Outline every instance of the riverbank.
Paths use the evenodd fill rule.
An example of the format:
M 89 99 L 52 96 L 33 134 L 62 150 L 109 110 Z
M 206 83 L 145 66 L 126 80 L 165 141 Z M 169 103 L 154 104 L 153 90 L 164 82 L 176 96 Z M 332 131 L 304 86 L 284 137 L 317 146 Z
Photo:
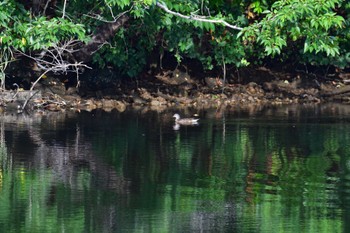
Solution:
M 80 79 L 80 85 L 68 86 L 55 77 L 47 77 L 35 86 L 31 91 L 19 89 L 7 91 L 2 91 L 0 99 L 1 111 L 15 111 L 19 112 L 37 109 L 51 111 L 64 111 L 68 110 L 85 111 L 91 111 L 96 109 L 124 111 L 127 107 L 142 108 L 148 108 L 156 110 L 172 107 L 210 108 L 217 107 L 253 105 L 271 105 L 339 102 L 346 103 L 350 102 L 350 88 L 347 84 L 346 76 L 330 79 L 320 79 L 298 74 L 280 74 L 274 73 L 269 70 L 257 69 L 252 75 L 258 74 L 264 78 L 242 74 L 245 82 L 238 82 L 233 78 L 226 80 L 216 77 L 194 78 L 187 73 L 176 69 L 172 71 L 163 71 L 152 75 L 148 74 L 138 79 L 131 80 L 127 79 L 123 80 L 114 79 L 108 84 L 95 83 L 89 79 Z

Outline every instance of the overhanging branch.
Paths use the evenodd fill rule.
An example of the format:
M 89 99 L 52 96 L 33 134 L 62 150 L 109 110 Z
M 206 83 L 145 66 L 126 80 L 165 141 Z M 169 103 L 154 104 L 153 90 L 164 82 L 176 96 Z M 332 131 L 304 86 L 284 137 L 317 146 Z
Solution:
M 156 3 L 157 6 L 163 10 L 168 13 L 184 19 L 193 20 L 198 21 L 211 23 L 218 24 L 222 24 L 226 26 L 235 30 L 243 30 L 243 28 L 230 24 L 223 20 L 209 19 L 201 16 L 193 15 L 187 16 L 189 15 L 184 15 L 180 13 L 170 10 L 164 3 L 160 3 L 158 0 Z

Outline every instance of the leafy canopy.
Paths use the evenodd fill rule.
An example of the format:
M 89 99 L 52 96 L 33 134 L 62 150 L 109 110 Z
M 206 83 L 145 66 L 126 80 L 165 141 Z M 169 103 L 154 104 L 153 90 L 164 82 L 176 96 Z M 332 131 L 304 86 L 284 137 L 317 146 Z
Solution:
M 116 32 L 115 36 L 102 46 L 94 55 L 93 61 L 101 67 L 112 66 L 119 70 L 121 74 L 133 77 L 138 75 L 146 65 L 152 51 L 157 53 L 161 57 L 164 52 L 170 52 L 180 64 L 184 58 L 196 59 L 201 62 L 204 68 L 209 70 L 226 65 L 232 65 L 236 67 L 246 66 L 253 62 L 257 63 L 261 59 L 280 57 L 284 59 L 294 59 L 300 62 L 318 65 L 334 65 L 342 68 L 347 67 L 350 58 L 349 31 L 349 23 L 350 3 L 340 0 L 280 0 L 276 1 L 268 0 L 236 1 L 214 0 L 180 0 L 174 1 L 166 0 L 162 1 L 150 0 L 106 0 L 102 1 L 88 0 L 61 1 L 50 7 L 55 10 L 51 16 L 46 13 L 47 9 L 43 8 L 34 14 L 26 1 L 5 0 L 0 3 L 0 48 L 2 52 L 19 50 L 28 53 L 47 49 L 72 38 L 86 43 L 92 35 L 98 33 L 99 26 L 108 23 L 117 21 L 120 14 L 127 14 L 131 17 L 125 26 Z M 9 59 L 2 56 L 4 61 Z

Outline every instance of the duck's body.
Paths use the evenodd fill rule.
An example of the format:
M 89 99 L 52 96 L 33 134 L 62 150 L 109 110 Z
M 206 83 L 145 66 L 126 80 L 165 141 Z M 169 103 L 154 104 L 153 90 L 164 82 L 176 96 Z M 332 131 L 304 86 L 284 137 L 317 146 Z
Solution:
M 173 116 L 175 119 L 175 123 L 181 125 L 194 125 L 198 124 L 198 120 L 200 119 L 194 118 L 181 118 L 179 114 L 175 113 L 177 114 L 174 114 Z

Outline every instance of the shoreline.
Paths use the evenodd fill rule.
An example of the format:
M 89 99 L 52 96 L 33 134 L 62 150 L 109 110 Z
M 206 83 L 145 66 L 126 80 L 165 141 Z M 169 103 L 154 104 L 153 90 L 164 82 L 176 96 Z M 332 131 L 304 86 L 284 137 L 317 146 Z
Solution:
M 122 112 L 129 108 L 148 108 L 152 109 L 181 108 L 219 108 L 252 105 L 269 105 L 273 106 L 295 104 L 342 103 L 350 103 L 350 87 L 338 80 L 326 81 L 319 83 L 316 79 L 312 80 L 298 76 L 292 80 L 283 80 L 275 79 L 267 82 L 257 83 L 252 81 L 246 84 L 232 83 L 223 83 L 221 79 L 208 77 L 203 80 L 194 79 L 185 73 L 173 74 L 177 71 L 168 71 L 161 75 L 149 76 L 136 80 L 114 83 L 103 89 L 85 82 L 79 87 L 67 87 L 55 77 L 46 78 L 42 83 L 38 83 L 32 91 L 24 90 L 7 90 L 0 93 L 0 112 L 44 110 L 49 111 L 64 111 L 68 110 L 83 111 L 91 111 L 97 109 L 108 111 L 115 110 Z

